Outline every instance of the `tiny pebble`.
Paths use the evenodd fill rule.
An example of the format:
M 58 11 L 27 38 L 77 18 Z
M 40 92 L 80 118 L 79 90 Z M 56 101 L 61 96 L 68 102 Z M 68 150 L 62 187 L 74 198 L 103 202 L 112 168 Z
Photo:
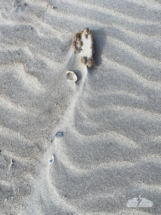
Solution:
M 55 158 L 54 154 L 53 156 L 52 154 L 52 159 L 49 159 L 48 161 L 50 164 L 54 162 Z
M 53 163 L 53 159 L 49 159 L 49 161 L 48 161 L 50 164 Z
M 62 137 L 63 136 L 63 132 L 60 131 L 58 132 L 54 135 L 58 138 Z

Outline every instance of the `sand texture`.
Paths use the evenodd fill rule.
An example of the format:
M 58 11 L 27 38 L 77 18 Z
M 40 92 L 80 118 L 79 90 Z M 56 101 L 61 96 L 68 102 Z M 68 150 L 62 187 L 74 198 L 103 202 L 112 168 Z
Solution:
M 0 158 L 0 215 L 139 215 L 161 215 L 161 22 L 161 0 L 155 0 L 17 0 L 0 0 Z M 88 27 L 93 35 L 94 55 L 95 66 L 88 68 L 81 62 L 81 53 L 75 53 L 72 47 L 73 35 Z M 67 79 L 66 71 L 73 71 L 75 75 L 70 74 Z

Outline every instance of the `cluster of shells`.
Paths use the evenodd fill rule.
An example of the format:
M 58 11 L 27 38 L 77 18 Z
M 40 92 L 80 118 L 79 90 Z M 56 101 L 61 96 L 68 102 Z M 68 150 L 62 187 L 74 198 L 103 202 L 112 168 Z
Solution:
M 95 65 L 95 63 L 93 57 L 94 51 L 93 38 L 92 34 L 89 29 L 90 28 L 86 28 L 82 31 L 77 33 L 76 34 L 73 39 L 72 44 L 72 46 L 74 50 L 76 53 L 80 53 L 82 50 L 83 43 L 82 38 L 83 34 L 86 40 L 87 39 L 89 38 L 91 41 L 90 50 L 91 48 L 91 55 L 89 56 L 82 56 L 81 58 L 81 62 L 85 65 L 90 68 L 91 67 Z

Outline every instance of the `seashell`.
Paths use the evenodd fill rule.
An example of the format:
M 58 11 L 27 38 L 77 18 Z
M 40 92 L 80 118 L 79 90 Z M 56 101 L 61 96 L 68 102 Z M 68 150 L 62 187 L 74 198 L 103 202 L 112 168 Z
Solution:
M 77 81 L 77 77 L 75 73 L 72 71 L 67 71 L 66 73 L 67 77 L 66 75 L 67 79 L 68 80 L 72 82 L 76 82 Z
M 91 57 L 87 62 L 87 66 L 90 68 L 91 67 L 95 64 L 93 59 Z
M 89 33 L 89 31 L 90 33 L 89 28 L 85 28 L 84 31 L 85 32 Z
M 81 61 L 85 66 L 87 61 L 86 58 L 86 57 L 81 57 Z
M 82 46 L 83 44 L 83 42 L 81 41 L 79 41 L 79 46 Z

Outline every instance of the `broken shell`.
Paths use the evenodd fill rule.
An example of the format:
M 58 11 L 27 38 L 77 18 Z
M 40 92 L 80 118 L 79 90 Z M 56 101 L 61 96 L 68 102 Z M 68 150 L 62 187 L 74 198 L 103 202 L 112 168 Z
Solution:
M 79 32 L 77 33 L 76 34 L 73 38 L 73 42 L 74 41 L 80 40 L 81 36 L 81 34 Z
M 81 41 L 79 41 L 79 46 L 82 46 L 83 44 L 83 42 Z
M 94 65 L 94 61 L 91 57 L 87 62 L 87 65 L 89 68 L 93 66 Z
M 86 57 L 81 57 L 81 61 L 85 66 L 87 61 L 86 58 Z
M 75 35 L 76 39 L 80 39 L 81 36 L 80 33 L 78 33 Z
M 66 73 L 67 77 L 66 75 L 67 79 L 68 80 L 74 82 L 75 82 L 77 81 L 77 77 L 75 73 L 72 71 L 67 71 Z
M 89 31 L 90 33 L 89 29 L 90 28 L 85 28 L 84 31 L 88 33 Z

